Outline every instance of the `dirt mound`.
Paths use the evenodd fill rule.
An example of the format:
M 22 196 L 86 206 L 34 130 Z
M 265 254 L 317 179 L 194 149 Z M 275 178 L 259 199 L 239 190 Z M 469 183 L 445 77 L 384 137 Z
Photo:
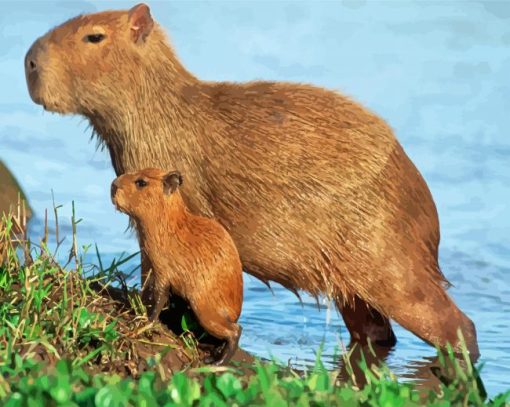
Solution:
M 168 377 L 175 371 L 202 365 L 204 360 L 212 355 L 221 343 L 206 335 L 196 322 L 187 304 L 179 298 L 172 297 L 169 309 L 163 311 L 159 322 L 149 323 L 137 289 L 127 285 L 125 277 L 118 269 L 119 262 L 107 269 L 99 266 L 82 263 L 74 243 L 67 264 L 60 265 L 53 253 L 46 246 L 47 236 L 38 244 L 26 240 L 26 234 L 12 233 L 11 226 L 3 221 L 0 225 L 0 244 L 6 257 L 0 267 L 0 317 L 3 322 L 0 332 L 0 363 L 15 363 L 18 358 L 42 361 L 50 368 L 60 359 L 68 359 L 76 366 L 81 366 L 92 373 L 107 372 L 136 378 L 145 370 L 157 368 L 163 377 Z M 239 349 L 231 363 L 250 362 L 254 359 Z

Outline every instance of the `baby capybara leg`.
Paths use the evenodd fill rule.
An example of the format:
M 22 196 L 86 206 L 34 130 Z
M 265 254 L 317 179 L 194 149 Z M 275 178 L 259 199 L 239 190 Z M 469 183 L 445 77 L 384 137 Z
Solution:
M 147 254 L 146 255 L 143 249 L 141 252 L 141 277 L 142 289 L 146 287 L 149 283 L 147 279 L 151 273 L 152 268 L 152 264 Z
M 228 314 L 226 309 L 222 306 L 215 306 L 214 302 L 201 303 L 191 300 L 190 304 L 202 327 L 211 335 L 216 338 L 227 341 L 220 355 L 213 363 L 219 365 L 227 363 L 235 352 L 237 348 L 242 329 L 238 324 L 232 321 Z
M 459 309 L 448 295 L 443 287 L 432 281 L 420 281 L 404 290 L 388 293 L 391 297 L 391 303 L 381 305 L 388 310 L 388 315 L 398 323 L 428 343 L 444 349 L 449 342 L 457 353 L 461 351 L 461 345 L 458 335 L 459 328 L 464 336 L 466 346 L 474 362 L 479 356 L 479 352 L 476 335 L 476 330 L 472 321 L 463 313 Z
M 152 293 L 153 301 L 152 308 L 150 314 L 149 320 L 154 321 L 158 319 L 161 312 L 163 308 L 166 304 L 168 299 L 169 293 L 169 288 L 161 285 L 155 285 Z
M 363 345 L 367 344 L 370 339 L 370 342 L 383 347 L 391 347 L 395 345 L 396 339 L 388 318 L 383 315 L 356 295 L 351 302 L 343 302 L 341 298 L 336 301 L 338 309 L 342 316 L 351 337 L 351 343 L 357 342 Z

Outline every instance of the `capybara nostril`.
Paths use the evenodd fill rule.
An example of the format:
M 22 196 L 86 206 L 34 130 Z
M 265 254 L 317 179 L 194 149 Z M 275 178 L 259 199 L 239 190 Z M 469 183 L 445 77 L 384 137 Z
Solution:
M 37 72 L 40 66 L 38 59 L 43 49 L 42 45 L 40 40 L 37 40 L 30 48 L 27 53 L 25 57 L 25 67 L 26 73 L 32 75 Z
M 25 57 L 25 69 L 27 73 L 30 73 L 36 70 L 37 69 L 37 65 L 34 60 L 33 54 L 33 46 L 32 46 L 27 53 Z

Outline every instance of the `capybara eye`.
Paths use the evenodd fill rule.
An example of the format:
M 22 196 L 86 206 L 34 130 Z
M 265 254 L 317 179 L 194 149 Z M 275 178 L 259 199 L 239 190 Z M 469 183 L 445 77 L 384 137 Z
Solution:
M 142 188 L 146 186 L 147 186 L 147 182 L 145 180 L 141 179 L 137 179 L 135 182 L 135 185 L 140 188 Z
M 105 37 L 105 35 L 103 34 L 88 34 L 90 35 L 86 35 L 84 39 L 86 42 L 95 43 L 93 44 L 101 42 Z

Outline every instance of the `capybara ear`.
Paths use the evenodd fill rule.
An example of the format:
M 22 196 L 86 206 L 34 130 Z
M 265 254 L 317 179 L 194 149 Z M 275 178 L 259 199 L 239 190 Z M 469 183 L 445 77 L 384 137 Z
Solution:
M 152 30 L 154 24 L 153 20 L 151 16 L 149 7 L 145 3 L 140 3 L 129 10 L 128 15 L 129 25 L 130 23 L 131 37 L 134 43 L 138 43 L 143 42 Z
M 176 191 L 178 187 L 182 185 L 183 181 L 183 178 L 179 171 L 173 171 L 166 174 L 163 179 L 163 186 L 165 194 L 169 195 Z

